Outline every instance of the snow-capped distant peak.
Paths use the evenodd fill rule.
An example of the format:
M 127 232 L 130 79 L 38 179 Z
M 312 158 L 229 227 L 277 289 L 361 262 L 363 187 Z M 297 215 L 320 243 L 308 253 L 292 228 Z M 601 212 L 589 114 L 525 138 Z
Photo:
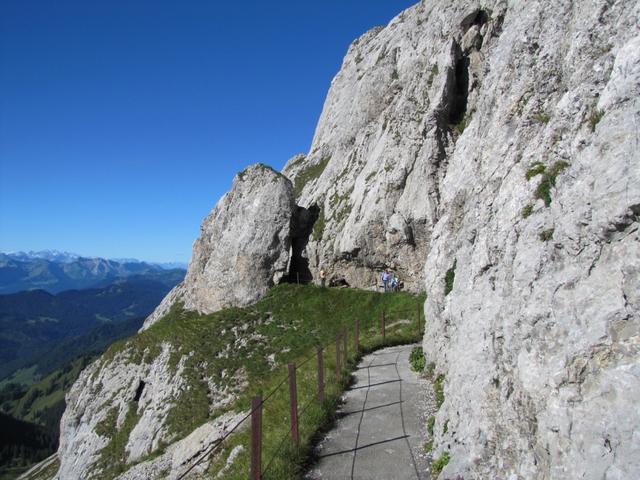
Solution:
M 55 250 L 42 250 L 40 251 L 30 251 L 26 252 L 22 251 L 14 252 L 7 252 L 6 255 L 16 260 L 23 261 L 38 259 L 42 259 L 58 263 L 70 263 L 80 258 L 80 255 L 70 252 Z

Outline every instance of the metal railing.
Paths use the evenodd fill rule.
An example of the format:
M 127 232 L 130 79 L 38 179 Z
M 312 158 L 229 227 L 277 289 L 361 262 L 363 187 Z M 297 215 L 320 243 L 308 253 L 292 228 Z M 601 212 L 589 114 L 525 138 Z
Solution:
M 249 479 L 254 480 L 261 480 L 263 476 L 270 468 L 289 438 L 294 446 L 299 448 L 300 442 L 299 420 L 313 404 L 324 405 L 326 391 L 324 359 L 326 350 L 335 345 L 336 354 L 335 363 L 335 380 L 339 385 L 342 381 L 343 371 L 348 363 L 348 331 L 345 327 L 340 334 L 330 342 L 316 347 L 316 351 L 305 358 L 298 364 L 288 362 L 288 373 L 266 396 L 257 395 L 252 398 L 250 411 L 219 439 L 206 449 L 176 480 L 182 480 L 195 468 L 218 451 L 225 441 L 244 424 L 250 419 L 251 434 L 250 447 L 250 466 Z M 264 468 L 262 464 L 263 442 L 263 416 L 264 406 L 287 381 L 289 386 L 289 430 L 283 435 Z M 298 400 L 297 371 L 315 357 L 317 362 L 317 386 L 314 395 L 300 408 Z M 421 314 L 423 306 L 419 305 L 415 310 L 393 310 L 394 315 L 406 314 L 415 315 L 416 323 L 416 338 L 420 337 L 422 330 Z M 383 342 L 377 346 L 384 347 L 387 342 L 388 314 L 383 311 L 380 317 L 379 330 Z M 360 320 L 355 321 L 353 336 L 354 352 L 356 356 L 361 353 L 360 334 Z

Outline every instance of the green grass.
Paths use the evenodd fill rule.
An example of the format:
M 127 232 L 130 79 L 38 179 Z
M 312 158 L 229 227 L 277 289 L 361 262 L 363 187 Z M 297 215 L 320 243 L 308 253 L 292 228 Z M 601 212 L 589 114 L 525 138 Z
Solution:
M 605 115 L 605 111 L 601 109 L 595 109 L 592 113 L 589 118 L 589 125 L 592 132 L 596 132 L 595 131 L 597 125 Z
M 422 347 L 417 347 L 413 348 L 410 354 L 409 360 L 412 370 L 413 370 L 419 373 L 423 372 L 426 364 L 426 359 L 424 355 Z
M 53 478 L 59 470 L 60 466 L 59 459 L 55 458 L 48 464 L 43 468 L 41 468 L 33 472 L 29 475 L 25 477 L 25 480 L 49 480 Z
M 556 185 L 556 179 L 560 172 L 567 168 L 570 165 L 565 161 L 560 160 L 554 163 L 550 168 L 546 169 L 542 175 L 543 177 L 535 192 L 536 198 L 543 200 L 546 206 L 550 205 L 552 201 L 551 196 L 551 189 Z
M 451 268 L 446 271 L 445 278 L 445 282 L 444 291 L 445 297 L 452 291 L 455 279 L 455 271 L 457 263 L 457 259 L 455 259 L 453 264 Z
M 30 385 L 39 379 L 37 371 L 37 365 L 34 365 L 28 368 L 23 368 L 18 370 L 8 377 L 0 381 L 0 388 L 3 388 L 10 383 L 14 383 L 26 385 Z
M 468 125 L 470 120 L 469 116 L 464 116 L 457 124 L 453 125 L 453 128 L 460 134 L 462 134 Z
M 540 162 L 535 162 L 526 173 L 525 176 L 527 180 L 529 180 L 535 176 L 544 174 L 544 173 L 546 169 L 545 165 Z
M 546 124 L 550 121 L 550 117 L 547 113 L 543 112 L 537 112 L 533 117 L 535 120 L 541 123 Z
M 552 229 L 547 229 L 541 232 L 539 235 L 540 240 L 545 242 L 551 240 L 553 236 L 554 232 L 554 228 L 550 228 Z
M 534 206 L 534 205 L 530 203 L 524 206 L 521 212 L 523 218 L 527 218 L 532 214 Z
M 270 166 L 262 163 L 259 163 L 255 165 L 255 168 L 259 168 L 263 170 L 267 170 L 271 172 L 276 174 L 276 177 L 286 178 L 283 174 L 278 171 L 274 169 Z M 248 167 L 246 168 L 242 171 L 237 174 L 240 180 L 243 181 L 249 169 L 254 167 L 252 166 L 253 167 Z
M 118 429 L 116 426 L 117 416 L 117 409 L 115 408 L 108 412 L 107 418 L 96 427 L 96 433 L 110 439 L 109 443 L 100 451 L 100 460 L 93 467 L 93 472 L 100 472 L 100 478 L 114 478 L 127 470 L 125 447 L 127 443 L 129 435 L 141 417 L 137 412 L 137 403 L 133 402 L 129 402 L 126 416 L 122 426 Z
M 60 417 L 64 407 L 64 396 L 78 376 L 81 370 L 91 361 L 93 357 L 86 356 L 77 358 L 28 387 L 19 396 L 13 397 L 9 395 L 11 387 L 7 386 L 0 392 L 0 410 L 11 415 L 16 418 L 31 422 L 57 430 Z
M 438 410 L 444 402 L 445 398 L 444 391 L 444 386 L 445 376 L 441 373 L 436 379 L 434 383 L 434 388 L 436 400 L 437 408 L 438 406 Z
M 431 416 L 427 421 L 427 430 L 430 436 L 433 436 L 434 432 L 435 420 L 436 420 L 434 416 Z
M 307 183 L 318 178 L 324 171 L 332 156 L 329 155 L 322 158 L 318 163 L 309 165 L 297 174 L 294 183 L 294 195 L 297 199 Z
M 439 458 L 433 461 L 431 466 L 432 474 L 436 476 L 439 475 L 444 468 L 448 464 L 450 460 L 450 456 L 448 452 L 444 452 Z
M 428 441 L 423 444 L 423 449 L 425 453 L 430 453 L 432 450 L 433 446 L 433 442 L 432 441 Z
M 262 301 L 245 308 L 231 308 L 209 315 L 200 315 L 174 307 L 170 313 L 147 330 L 110 348 L 103 358 L 106 362 L 120 351 L 127 351 L 134 361 L 144 358 L 148 361 L 160 353 L 159 345 L 167 341 L 175 347 L 169 362 L 175 366 L 182 358 L 187 386 L 168 414 L 167 425 L 175 441 L 187 435 L 200 425 L 227 411 L 248 411 L 252 395 L 267 393 L 286 376 L 284 366 L 289 362 L 300 364 L 303 359 L 313 356 L 317 345 L 329 345 L 324 354 L 326 387 L 326 401 L 322 405 L 313 400 L 318 383 L 315 358 L 298 368 L 297 377 L 299 405 L 309 407 L 300 418 L 301 448 L 296 450 L 286 440 L 278 452 L 278 447 L 288 431 L 288 390 L 284 384 L 265 405 L 263 415 L 263 466 L 275 454 L 275 459 L 263 478 L 295 479 L 308 460 L 319 431 L 331 424 L 338 400 L 348 381 L 337 382 L 335 372 L 335 337 L 346 327 L 349 331 L 349 368 L 355 367 L 359 354 L 354 353 L 353 328 L 356 319 L 360 319 L 361 352 L 371 351 L 383 345 L 378 322 L 384 310 L 387 321 L 386 345 L 414 342 L 419 338 L 415 322 L 416 308 L 424 302 L 425 297 L 403 293 L 386 294 L 352 289 L 320 288 L 308 285 L 287 285 L 274 287 Z M 210 467 L 210 475 L 218 472 L 235 446 L 244 445 L 244 449 L 224 478 L 246 478 L 249 467 L 249 431 L 241 430 L 226 441 Z M 123 463 L 123 443 L 138 420 L 131 412 L 119 432 L 109 418 L 100 428 L 111 440 L 101 453 L 101 466 Z M 211 378 L 219 386 L 235 390 L 239 379 L 246 381 L 247 388 L 236 390 L 238 399 L 229 406 L 210 412 L 206 386 L 206 378 Z M 276 368 L 272 367 L 265 359 L 275 354 Z M 239 332 L 243 342 L 238 342 L 233 330 Z

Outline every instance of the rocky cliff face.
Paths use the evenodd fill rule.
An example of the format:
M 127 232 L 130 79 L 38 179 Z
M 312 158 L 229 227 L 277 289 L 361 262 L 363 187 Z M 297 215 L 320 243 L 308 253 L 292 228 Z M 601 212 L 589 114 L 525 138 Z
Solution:
M 330 90 L 309 155 L 292 159 L 283 172 L 293 180 L 300 205 L 317 211 L 319 219 L 304 253 L 313 271 L 325 265 L 353 285 L 366 286 L 375 282 L 373 271 L 387 265 L 397 268 L 414 289 L 426 278 L 427 293 L 425 351 L 444 377 L 446 398 L 436 422 L 436 457 L 447 452 L 451 458 L 442 478 L 631 478 L 640 474 L 639 414 L 634 405 L 640 397 L 638 290 L 640 286 L 638 224 L 640 209 L 640 170 L 638 144 L 640 77 L 639 3 L 604 1 L 586 2 L 425 1 L 401 14 L 383 29 L 374 29 L 353 43 Z
M 236 176 L 231 190 L 218 203 L 212 212 L 204 219 L 201 229 L 201 234 L 194 244 L 192 258 L 184 281 L 172 290 L 153 313 L 145 321 L 143 329 L 147 328 L 168 312 L 172 305 L 182 301 L 185 308 L 203 313 L 209 313 L 231 306 L 244 306 L 256 301 L 272 286 L 280 282 L 288 273 L 291 223 L 294 213 L 294 201 L 291 182 L 281 174 L 261 163 L 248 168 Z
M 640 73 L 639 3 L 597 1 L 593 2 L 467 2 L 456 7 L 445 2 L 425 2 L 426 20 L 440 19 L 427 38 L 452 48 L 440 56 L 439 71 L 467 93 L 463 133 L 455 138 L 445 159 L 446 170 L 438 185 L 437 220 L 432 227 L 425 272 L 427 290 L 425 352 L 444 376 L 445 400 L 436 422 L 436 456 L 448 451 L 451 458 L 441 477 L 488 478 L 636 478 L 640 473 L 640 414 L 635 405 L 640 397 L 640 296 L 640 246 L 638 234 L 640 207 L 640 169 L 638 149 Z M 469 80 L 457 80 L 466 70 Z
M 640 120 L 640 3 L 628 1 L 467 1 L 428 0 L 400 14 L 388 26 L 372 30 L 353 43 L 332 85 L 309 153 L 290 159 L 283 172 L 291 181 L 261 166 L 237 176 L 232 190 L 205 221 L 185 282 L 175 289 L 146 323 L 147 328 L 178 302 L 201 312 L 250 303 L 288 274 L 314 280 L 322 267 L 332 279 L 360 287 L 373 287 L 383 266 L 395 268 L 411 290 L 427 290 L 425 352 L 444 382 L 445 399 L 436 421 L 434 454 L 451 456 L 440 478 L 498 478 L 521 479 L 589 478 L 627 479 L 640 476 L 640 415 L 635 405 L 640 397 L 640 287 L 638 124 Z M 181 363 L 166 367 L 172 348 L 163 346 L 168 352 L 138 362 L 124 357 L 93 365 L 73 387 L 63 422 L 60 478 L 84 478 L 104 441 L 104 426 L 142 417 L 128 437 L 126 453 L 133 462 L 172 439 L 163 424 L 163 405 L 175 399 L 182 380 Z M 180 461 L 174 444 L 159 460 L 140 463 L 126 478 L 145 478 Z M 138 400 L 145 408 L 130 406 L 141 377 L 157 378 Z

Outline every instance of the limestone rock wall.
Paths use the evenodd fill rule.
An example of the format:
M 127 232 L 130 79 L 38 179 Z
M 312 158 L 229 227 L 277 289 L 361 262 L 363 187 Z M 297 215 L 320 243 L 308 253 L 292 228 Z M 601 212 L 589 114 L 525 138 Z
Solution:
M 437 416 L 435 457 L 449 452 L 451 460 L 439 478 L 578 479 L 627 479 L 640 477 L 640 318 L 640 244 L 638 230 L 640 203 L 639 123 L 640 119 L 640 69 L 639 2 L 556 2 L 464 2 L 486 11 L 489 18 L 501 15 L 499 36 L 486 43 L 486 35 L 479 41 L 473 26 L 465 31 L 462 12 L 444 2 L 427 3 L 455 28 L 449 32 L 465 50 L 464 44 L 482 45 L 469 56 L 469 91 L 465 127 L 447 158 L 446 172 L 439 183 L 438 218 L 431 233 L 425 270 L 427 292 L 425 350 L 437 373 L 444 375 L 445 401 Z M 451 292 L 445 295 L 446 271 L 455 275 Z
M 402 13 L 385 26 L 369 31 L 351 45 L 340 70 L 333 81 L 309 153 L 290 159 L 283 171 L 293 182 L 297 200 L 301 206 L 315 211 L 317 218 L 311 237 L 302 252 L 310 277 L 317 278 L 320 267 L 328 270 L 329 276 L 360 288 L 376 287 L 382 268 L 390 267 L 396 271 L 409 290 L 424 291 L 423 269 L 433 226 L 442 215 L 440 186 L 467 111 L 478 95 L 478 86 L 485 75 L 484 58 L 497 42 L 506 6 L 497 4 L 492 14 L 481 10 L 476 2 L 424 2 Z

